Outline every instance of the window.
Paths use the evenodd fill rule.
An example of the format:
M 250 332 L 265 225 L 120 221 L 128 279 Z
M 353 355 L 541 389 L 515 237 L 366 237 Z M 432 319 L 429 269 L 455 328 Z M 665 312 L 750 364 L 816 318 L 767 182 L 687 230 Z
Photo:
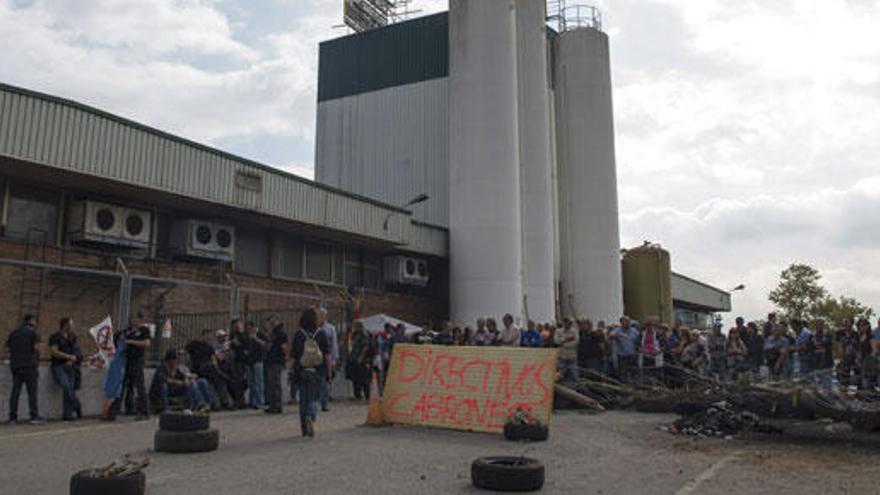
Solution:
M 239 229 L 236 231 L 235 262 L 235 270 L 242 273 L 254 275 L 268 276 L 269 272 L 269 268 L 270 252 L 268 239 L 266 235 L 258 231 L 250 231 Z
M 28 186 L 12 184 L 10 188 L 10 192 L 7 205 L 5 235 L 10 238 L 24 240 L 28 240 L 29 231 L 31 241 L 42 243 L 44 238 L 47 243 L 53 244 L 56 240 L 56 230 L 58 219 L 59 202 L 58 195 L 54 192 Z
M 302 242 L 294 239 L 286 239 L 281 242 L 280 265 L 280 274 L 282 277 L 299 279 L 303 278 L 303 266 L 304 246 Z
M 315 244 L 306 244 L 306 278 L 311 280 L 331 282 L 332 280 L 333 262 L 332 249 L 329 245 Z
M 378 290 L 382 289 L 382 257 L 378 256 L 365 255 L 363 259 L 363 287 L 374 290 Z

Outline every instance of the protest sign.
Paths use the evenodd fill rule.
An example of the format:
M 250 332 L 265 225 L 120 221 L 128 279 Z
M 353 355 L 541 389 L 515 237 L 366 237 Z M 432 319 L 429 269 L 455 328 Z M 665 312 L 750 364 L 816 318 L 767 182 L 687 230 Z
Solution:
M 90 358 L 89 361 L 94 367 L 102 368 L 106 366 L 115 354 L 114 334 L 111 319 L 109 315 L 101 322 L 90 329 L 89 333 L 94 339 L 98 348 L 98 353 Z
M 462 347 L 400 344 L 395 346 L 382 398 L 382 413 L 387 422 L 440 427 L 472 431 L 501 432 L 509 415 L 519 409 L 530 411 L 541 422 L 549 424 L 552 412 L 557 354 L 555 349 L 542 349 L 502 347 Z

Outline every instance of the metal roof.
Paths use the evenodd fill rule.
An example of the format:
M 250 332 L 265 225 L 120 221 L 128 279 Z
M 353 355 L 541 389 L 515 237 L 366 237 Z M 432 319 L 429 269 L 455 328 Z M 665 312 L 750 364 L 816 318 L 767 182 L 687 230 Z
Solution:
M 673 299 L 688 304 L 709 309 L 715 311 L 727 312 L 731 310 L 731 297 L 730 293 L 717 288 L 689 277 L 673 272 L 671 276 Z
M 158 130 L 144 125 L 70 100 L 0 83 L 0 155 L 56 169 L 104 179 L 276 217 L 286 220 L 317 226 L 397 245 L 403 249 L 445 256 L 446 248 L 432 232 L 422 232 L 429 227 L 412 224 L 407 210 L 331 187 Z M 384 219 L 390 215 L 388 229 L 383 228 Z M 414 237 L 418 246 L 409 246 Z

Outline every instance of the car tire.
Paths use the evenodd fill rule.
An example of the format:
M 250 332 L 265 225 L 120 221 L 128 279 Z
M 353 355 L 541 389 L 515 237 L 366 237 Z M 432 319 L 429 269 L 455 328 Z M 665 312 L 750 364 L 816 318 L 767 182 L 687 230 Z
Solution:
M 210 428 L 210 419 L 209 415 L 200 413 L 166 412 L 160 415 L 159 426 L 160 430 L 175 432 L 186 432 L 206 430 Z
M 531 458 L 508 456 L 481 457 L 473 461 L 471 468 L 472 483 L 476 487 L 494 491 L 517 492 L 533 491 L 541 489 L 545 480 L 545 467 L 540 461 Z
M 215 429 L 184 432 L 177 432 L 157 430 L 154 439 L 154 450 L 158 452 L 175 453 L 194 453 L 212 451 L 217 449 L 219 445 L 219 431 Z
M 108 494 L 121 495 L 142 495 L 145 493 L 146 481 L 146 475 L 142 472 L 138 472 L 124 476 L 101 478 L 94 478 L 89 475 L 92 470 L 83 470 L 73 475 L 70 480 L 70 495 L 104 495 Z
M 531 424 L 507 423 L 504 427 L 504 435 L 505 439 L 513 441 L 547 441 L 549 434 L 549 430 L 547 426 L 542 424 Z

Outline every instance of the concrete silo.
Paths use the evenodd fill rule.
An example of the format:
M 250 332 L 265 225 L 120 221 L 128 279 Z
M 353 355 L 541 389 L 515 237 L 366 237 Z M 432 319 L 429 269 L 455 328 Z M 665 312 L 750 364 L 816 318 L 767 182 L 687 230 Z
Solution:
M 616 320 L 622 313 L 622 290 L 613 117 L 608 35 L 590 26 L 564 30 L 555 39 L 555 100 L 556 122 L 561 295 L 562 312 L 594 319 Z
M 523 287 L 528 317 L 539 322 L 546 322 L 555 320 L 554 233 L 553 191 L 551 180 L 551 120 L 547 49 L 546 0 L 517 0 L 516 5 L 516 25 L 518 64 L 519 148 L 521 168 L 523 248 Z
M 449 83 L 450 253 L 451 319 L 460 324 L 467 324 L 484 315 L 500 316 L 508 312 L 516 316 L 522 316 L 522 240 L 517 98 L 517 67 L 515 2 L 511 0 L 450 0 L 449 23 Z

